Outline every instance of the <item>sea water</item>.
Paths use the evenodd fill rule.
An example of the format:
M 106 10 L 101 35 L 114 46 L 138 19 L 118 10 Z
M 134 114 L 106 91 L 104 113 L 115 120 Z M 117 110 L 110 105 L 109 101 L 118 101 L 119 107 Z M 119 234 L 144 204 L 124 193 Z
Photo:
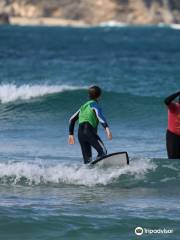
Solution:
M 85 239 L 89 240 L 138 239 L 179 239 L 180 233 L 180 160 L 167 160 L 165 140 L 165 135 L 167 124 L 167 110 L 163 102 L 165 97 L 174 92 L 180 90 L 180 30 L 164 27 L 133 27 L 129 26 L 119 27 L 110 27 L 106 26 L 90 28 L 0 26 L 0 240 L 34 240 Z M 103 128 L 99 125 L 99 133 L 107 148 L 109 153 L 119 151 L 128 151 L 130 159 L 130 165 L 121 169 L 114 167 L 105 168 L 98 166 L 93 168 L 83 165 L 81 153 L 77 138 L 74 146 L 68 145 L 68 122 L 70 117 L 87 99 L 87 87 L 95 84 L 104 89 L 100 103 L 113 134 L 113 141 L 107 141 Z M 141 227 L 144 232 L 140 237 L 135 234 L 135 227 Z M 75 134 L 77 136 L 77 124 Z M 94 158 L 97 153 L 93 152 Z

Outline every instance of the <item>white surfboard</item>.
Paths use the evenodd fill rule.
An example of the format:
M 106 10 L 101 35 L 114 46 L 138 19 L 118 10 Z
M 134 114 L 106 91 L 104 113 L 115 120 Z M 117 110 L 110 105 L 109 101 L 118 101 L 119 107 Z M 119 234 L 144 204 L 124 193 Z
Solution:
M 129 165 L 129 160 L 128 153 L 126 152 L 115 152 L 117 153 L 113 153 L 106 155 L 105 156 L 92 161 L 91 162 L 90 164 L 94 165 L 97 164 L 103 164 L 103 166 L 105 165 L 110 166 L 108 165 L 113 166 L 123 167 Z

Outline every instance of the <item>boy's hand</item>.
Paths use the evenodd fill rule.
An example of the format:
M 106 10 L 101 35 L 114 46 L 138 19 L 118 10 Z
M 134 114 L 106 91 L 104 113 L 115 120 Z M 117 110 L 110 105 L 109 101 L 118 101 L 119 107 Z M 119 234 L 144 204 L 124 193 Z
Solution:
M 107 127 L 105 130 L 107 137 L 109 140 L 112 140 L 112 134 L 109 128 Z
M 69 135 L 68 143 L 71 145 L 75 144 L 75 142 L 74 135 Z

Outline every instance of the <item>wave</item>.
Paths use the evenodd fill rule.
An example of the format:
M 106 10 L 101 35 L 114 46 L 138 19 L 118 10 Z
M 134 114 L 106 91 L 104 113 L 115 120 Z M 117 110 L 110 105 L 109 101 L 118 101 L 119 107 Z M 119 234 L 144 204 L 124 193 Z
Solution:
M 61 163 L 53 165 L 50 165 L 26 162 L 11 162 L 7 163 L 0 163 L 0 183 L 17 184 L 37 185 L 42 184 L 58 184 L 60 183 L 78 185 L 85 185 L 89 186 L 96 185 L 106 185 L 111 183 L 118 179 L 121 175 L 130 173 L 131 174 L 141 175 L 147 171 L 147 169 L 155 167 L 148 163 L 143 163 L 140 168 L 140 164 L 136 165 L 128 166 L 122 169 L 115 169 L 111 168 L 107 169 L 101 168 L 90 168 L 87 166 L 76 164 L 63 164 Z
M 92 186 L 101 185 L 105 186 L 112 185 L 118 185 L 118 187 L 123 187 L 152 186 L 156 183 L 156 187 L 160 184 L 167 184 L 167 182 L 176 181 L 176 184 L 178 184 L 180 164 L 174 161 L 172 162 L 164 163 L 164 160 L 157 161 L 149 159 L 141 159 L 137 160 L 131 160 L 130 165 L 123 168 L 110 167 L 106 168 L 101 166 L 96 166 L 92 168 L 88 166 L 74 163 L 57 163 L 57 162 L 53 164 L 48 162 L 30 162 L 20 161 L 18 162 L 14 161 L 4 162 L 0 163 L 0 184 L 21 185 L 47 185 L 56 184 L 79 185 Z
M 160 23 L 156 25 L 158 26 L 156 27 L 165 28 L 171 28 L 176 30 L 180 30 L 180 24 L 172 23 L 173 24 Z
M 87 94 L 85 90 L 87 86 L 56 85 L 24 85 L 18 86 L 11 84 L 4 85 L 0 85 L 0 102 L 2 103 L 0 108 L 1 116 L 1 120 L 10 118 L 12 120 L 13 117 L 21 116 L 23 118 L 31 118 L 38 119 L 48 115 L 52 116 L 52 113 L 58 113 L 60 118 L 69 117 L 75 111 L 80 107 L 87 98 Z M 160 117 L 160 121 L 163 121 L 164 117 L 163 106 L 163 100 L 161 97 L 139 96 L 131 94 L 126 92 L 103 91 L 103 98 L 100 104 L 103 108 L 107 116 L 111 119 L 117 119 L 121 118 L 121 121 L 129 122 L 129 118 L 134 121 L 138 121 L 142 119 L 143 123 L 146 122 L 152 121 L 152 119 L 158 115 Z M 149 109 L 152 109 L 150 114 Z
M 115 21 L 106 21 L 108 22 L 104 22 L 98 25 L 100 27 L 126 27 L 129 25 L 126 23 Z
M 1 103 L 5 103 L 12 102 L 19 100 L 28 100 L 32 98 L 40 97 L 51 94 L 64 92 L 65 91 L 69 91 L 81 89 L 84 89 L 85 87 L 76 86 L 66 85 L 24 85 L 18 86 L 14 84 L 4 84 L 0 85 L 0 99 Z
M 42 85 L 38 84 L 34 85 L 26 84 L 19 86 L 18 86 L 14 84 L 1 84 L 0 87 L 0 102 L 3 103 L 14 102 L 18 100 L 29 100 L 29 99 L 42 97 L 47 95 L 51 95 L 55 94 L 60 93 L 71 91 L 71 92 L 76 91 L 76 94 L 78 90 L 83 91 L 89 87 L 87 86 L 83 86 L 63 85 Z M 119 91 L 104 90 L 103 93 L 103 97 L 105 94 L 108 98 L 110 96 L 113 100 L 120 97 L 125 99 L 127 98 L 131 99 L 132 98 L 134 102 L 134 98 L 137 99 L 145 100 L 152 99 L 162 99 L 162 97 L 154 96 L 150 96 L 138 95 L 127 92 Z
M 180 24 L 172 24 L 169 26 L 173 29 L 180 30 Z
M 136 24 L 137 25 L 134 25 L 126 23 L 115 21 L 112 20 L 112 21 L 103 22 L 96 26 L 101 27 L 135 27 L 133 28 L 137 27 L 140 28 L 140 27 L 142 28 L 147 27 L 145 28 L 149 27 L 154 28 L 154 27 L 165 28 L 169 28 L 170 26 L 170 28 L 179 30 L 180 28 L 180 24 L 172 24 L 160 23 L 155 25 L 151 24 L 149 24 L 145 26 Z

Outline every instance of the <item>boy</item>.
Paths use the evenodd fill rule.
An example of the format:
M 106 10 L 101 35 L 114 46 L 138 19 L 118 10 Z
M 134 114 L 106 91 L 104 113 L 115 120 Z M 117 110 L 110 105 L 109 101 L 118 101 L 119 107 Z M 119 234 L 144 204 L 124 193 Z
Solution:
M 75 143 L 74 136 L 74 126 L 76 121 L 79 120 L 78 138 L 81 148 L 84 161 L 85 164 L 89 163 L 92 159 L 92 151 L 91 147 L 95 148 L 98 154 L 98 158 L 103 156 L 107 154 L 106 148 L 105 147 L 102 141 L 98 135 L 97 136 L 97 131 L 98 123 L 100 122 L 104 128 L 108 139 L 111 140 L 112 138 L 112 134 L 98 104 L 98 101 L 101 95 L 101 89 L 97 86 L 91 86 L 88 91 L 89 97 L 89 101 L 88 101 L 83 105 L 80 108 L 70 119 L 69 122 L 69 144 L 73 144 Z

